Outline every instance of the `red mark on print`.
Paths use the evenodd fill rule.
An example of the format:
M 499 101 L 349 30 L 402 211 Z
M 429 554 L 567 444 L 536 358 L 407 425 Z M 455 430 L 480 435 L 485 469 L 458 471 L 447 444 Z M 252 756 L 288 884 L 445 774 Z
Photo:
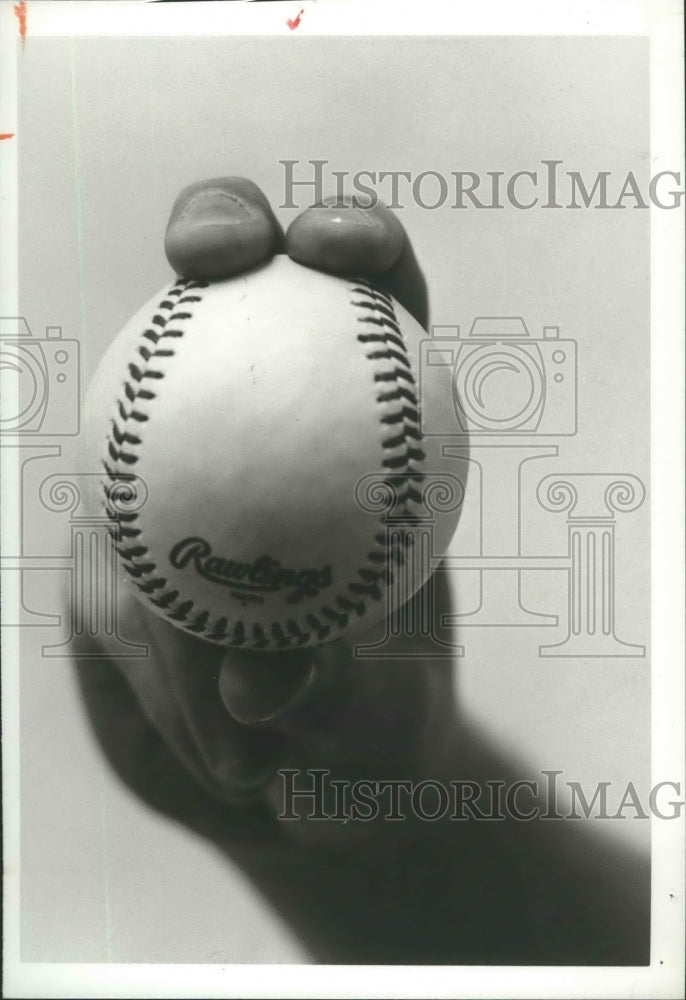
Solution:
M 14 137 L 15 133 L 0 133 L 0 140 L 3 140 L 8 139 Z
M 19 22 L 19 32 L 22 42 L 22 46 L 25 44 L 27 12 L 25 0 L 21 0 L 21 3 L 14 4 L 13 11 Z
M 286 23 L 291 30 L 295 29 L 299 26 L 301 18 L 304 12 L 304 9 L 301 9 L 295 19 L 288 19 Z

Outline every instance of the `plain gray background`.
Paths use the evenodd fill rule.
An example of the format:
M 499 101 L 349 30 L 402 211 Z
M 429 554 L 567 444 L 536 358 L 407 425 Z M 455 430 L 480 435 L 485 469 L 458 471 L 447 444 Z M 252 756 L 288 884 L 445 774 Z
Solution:
M 540 170 L 540 160 L 554 158 L 591 179 L 603 169 L 622 179 L 629 169 L 645 184 L 649 175 L 648 42 L 639 38 L 34 38 L 20 62 L 20 308 L 36 333 L 55 323 L 81 342 L 85 385 L 109 340 L 139 305 L 171 276 L 161 244 L 170 206 L 182 186 L 204 178 L 238 173 L 256 180 L 276 207 L 283 201 L 283 159 L 328 159 L 328 170 L 478 171 Z M 253 891 L 213 848 L 143 807 L 112 777 L 85 727 L 68 662 L 40 660 L 40 643 L 59 641 L 58 629 L 34 629 L 24 635 L 22 670 L 22 953 L 24 961 L 301 961 L 307 957 Z M 433 323 L 469 325 L 477 315 L 523 315 L 534 334 L 551 323 L 579 342 L 579 433 L 561 440 L 558 460 L 539 460 L 522 481 L 526 550 L 532 553 L 565 549 L 564 516 L 541 513 L 532 498 L 539 477 L 554 472 L 629 472 L 649 483 L 649 212 L 641 211 L 452 210 L 447 205 L 433 212 L 413 206 L 400 211 L 430 286 Z M 537 645 L 562 639 L 565 630 L 464 629 L 467 656 L 458 664 L 460 698 L 485 732 L 521 765 L 522 778 L 551 767 L 590 787 L 599 779 L 646 788 L 649 775 L 649 668 L 647 659 L 540 660 Z M 628 642 L 649 643 L 649 510 L 647 505 L 617 521 L 617 634 Z M 534 609 L 567 615 L 563 573 L 526 578 L 526 603 Z M 43 510 L 28 526 L 33 554 L 66 552 L 68 524 Z M 27 577 L 27 601 L 39 611 L 59 609 L 60 573 Z M 647 822 L 606 823 L 606 833 L 646 846 Z M 37 462 L 36 477 L 75 469 L 74 441 L 58 459 Z M 451 552 L 473 552 L 468 510 Z M 457 584 L 466 606 L 474 602 L 473 580 Z M 286 226 L 297 212 L 277 212 Z

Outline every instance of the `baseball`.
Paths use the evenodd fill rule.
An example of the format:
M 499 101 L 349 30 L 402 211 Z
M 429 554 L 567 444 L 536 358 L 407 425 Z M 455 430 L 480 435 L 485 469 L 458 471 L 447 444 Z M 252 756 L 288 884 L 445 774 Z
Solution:
M 428 399 L 419 387 L 420 343 L 427 333 L 397 301 L 365 279 L 341 278 L 310 270 L 282 255 L 235 278 L 210 282 L 178 279 L 163 289 L 136 313 L 110 345 L 94 377 L 86 400 L 85 429 L 87 471 L 100 473 L 96 510 L 110 518 L 123 581 L 150 609 L 185 630 L 216 643 L 275 651 L 321 643 L 380 621 L 398 603 L 397 590 L 405 600 L 425 582 L 431 568 L 413 552 L 411 528 L 405 534 L 405 553 L 389 543 L 387 513 L 361 501 L 360 485 L 374 475 L 393 484 L 396 522 L 411 524 L 427 514 L 422 495 L 426 476 L 456 475 L 456 462 L 441 456 L 441 439 L 421 429 L 447 426 L 453 410 L 449 368 L 443 382 L 432 377 Z M 432 516 L 434 562 L 446 550 L 458 520 L 459 504 Z M 123 515 L 112 499 L 123 483 L 139 490 L 144 501 Z M 401 571 L 403 588 L 390 585 Z

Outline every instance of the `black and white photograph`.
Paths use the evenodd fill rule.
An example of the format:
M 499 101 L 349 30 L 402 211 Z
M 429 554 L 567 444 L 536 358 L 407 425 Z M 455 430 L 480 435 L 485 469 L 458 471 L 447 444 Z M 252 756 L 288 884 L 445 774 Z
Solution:
M 4 997 L 678 997 L 684 991 L 683 294 L 684 268 L 683 7 L 655 2 L 446 5 L 339 2 L 2 2 L 0 7 L 1 370 L 4 917 Z

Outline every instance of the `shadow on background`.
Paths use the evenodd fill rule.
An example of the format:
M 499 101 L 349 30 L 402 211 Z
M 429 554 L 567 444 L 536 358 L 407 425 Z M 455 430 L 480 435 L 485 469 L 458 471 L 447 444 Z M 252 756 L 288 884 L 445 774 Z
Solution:
M 146 803 L 213 842 L 238 866 L 299 936 L 317 962 L 398 964 L 639 965 L 650 963 L 650 872 L 648 859 L 584 825 L 562 820 L 504 821 L 380 821 L 364 836 L 319 843 L 316 838 L 293 838 L 264 803 L 241 808 L 220 803 L 202 789 L 177 760 L 141 712 L 134 694 L 112 661 L 79 661 L 77 669 L 88 717 L 105 754 L 121 779 Z M 450 778 L 478 781 L 499 779 L 508 783 L 522 778 L 458 712 L 452 727 Z M 397 661 L 392 665 L 418 711 L 417 662 Z M 435 617 L 451 607 L 445 573 L 437 573 Z M 451 663 L 435 668 L 442 697 L 453 683 Z

